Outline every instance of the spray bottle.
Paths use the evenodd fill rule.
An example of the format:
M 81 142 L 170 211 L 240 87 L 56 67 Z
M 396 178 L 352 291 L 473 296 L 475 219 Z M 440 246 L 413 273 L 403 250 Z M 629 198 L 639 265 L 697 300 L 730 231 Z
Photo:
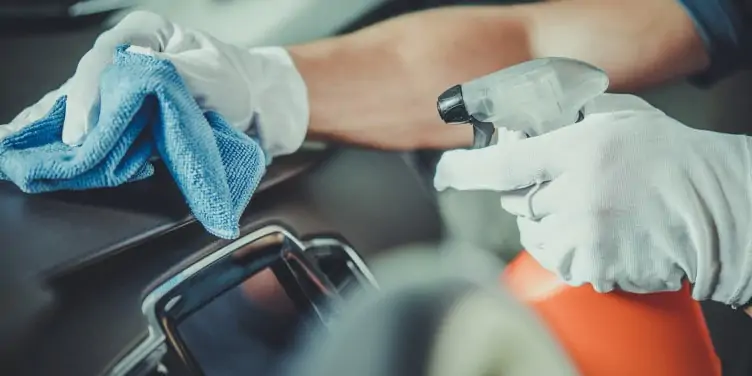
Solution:
M 721 370 L 699 304 L 691 298 L 689 284 L 679 291 L 650 294 L 634 294 L 622 292 L 598 293 L 589 285 L 571 287 L 540 266 L 529 254 L 523 251 L 504 271 L 501 280 L 516 297 L 532 307 L 565 349 L 583 376 L 621 375 L 660 376 L 721 376 Z M 583 120 L 585 106 L 607 90 L 608 77 L 602 70 L 580 61 L 564 58 L 544 58 L 530 61 L 495 72 L 449 89 L 439 96 L 437 106 L 441 118 L 448 124 L 471 124 L 474 129 L 473 149 L 491 145 L 497 126 L 523 132 L 529 137 L 534 137 Z

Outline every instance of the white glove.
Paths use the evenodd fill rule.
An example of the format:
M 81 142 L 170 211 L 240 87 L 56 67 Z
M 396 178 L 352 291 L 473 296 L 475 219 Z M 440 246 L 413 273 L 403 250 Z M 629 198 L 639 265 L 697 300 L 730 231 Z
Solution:
M 608 94 L 601 99 L 618 110 L 587 115 L 584 121 L 529 140 L 503 131 L 500 144 L 485 149 L 447 152 L 438 164 L 435 184 L 437 189 L 488 189 L 502 192 L 501 204 L 504 209 L 517 216 L 522 245 L 544 266 L 572 285 L 591 283 L 597 291 L 606 292 L 615 288 L 638 293 L 678 290 L 684 277 L 694 284 L 693 296 L 698 300 L 711 299 L 734 306 L 747 303 L 752 296 L 752 253 L 750 249 L 752 214 L 750 137 L 696 130 L 687 127 L 633 96 Z
M 79 145 L 98 118 L 99 78 L 105 67 L 110 64 L 116 47 L 122 44 L 131 44 L 130 52 L 146 53 L 168 59 L 173 63 L 201 108 L 218 112 L 233 126 L 245 132 L 254 124 L 264 148 L 272 156 L 292 153 L 300 147 L 306 134 L 309 112 L 306 86 L 286 50 L 279 47 L 270 47 L 246 49 L 224 43 L 199 31 L 183 28 L 168 21 L 162 17 L 148 12 L 138 11 L 130 14 L 114 27 L 100 36 L 93 47 L 81 60 L 73 77 L 59 89 L 49 94 L 36 104 L 25 110 L 8 125 L 0 126 L 0 136 L 17 130 L 45 115 L 59 96 L 67 95 L 66 112 L 62 141 L 72 145 Z

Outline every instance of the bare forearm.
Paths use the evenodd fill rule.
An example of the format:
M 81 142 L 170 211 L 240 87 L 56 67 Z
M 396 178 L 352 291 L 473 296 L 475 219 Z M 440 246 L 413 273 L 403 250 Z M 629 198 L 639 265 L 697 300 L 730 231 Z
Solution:
M 311 136 L 356 143 L 376 141 L 378 147 L 395 148 L 463 146 L 470 141 L 469 128 L 443 125 L 436 110 L 436 98 L 446 89 L 453 85 L 530 58 L 522 23 L 512 16 L 513 12 L 502 12 L 503 20 L 498 17 L 498 7 L 469 8 L 463 7 L 422 12 L 399 17 L 342 37 L 289 48 L 308 86 L 311 105 Z M 391 128 L 400 134 L 368 134 L 367 132 L 383 132 L 385 123 L 400 125 Z M 353 126 L 358 126 L 358 132 L 350 132 Z M 370 126 L 375 121 L 381 126 Z
M 631 91 L 643 89 L 666 81 L 697 72 L 707 67 L 709 63 L 706 51 L 691 19 L 677 0 L 571 0 L 529 6 L 531 24 L 528 29 L 532 54 L 537 57 L 544 56 L 561 56 L 574 58 L 588 62 L 606 70 L 611 81 L 610 91 Z
M 450 127 L 443 124 L 436 113 L 435 102 L 438 95 L 450 86 L 522 61 L 545 56 L 565 56 L 587 61 L 606 70 L 612 81 L 611 89 L 617 91 L 638 89 L 702 69 L 708 62 L 690 19 L 673 0 L 573 0 L 518 6 L 453 7 L 405 15 L 345 36 L 289 48 L 308 86 L 311 105 L 310 136 L 387 148 L 404 149 L 418 147 L 456 147 L 466 145 L 470 140 L 468 127 Z M 382 124 L 396 124 L 391 129 Z

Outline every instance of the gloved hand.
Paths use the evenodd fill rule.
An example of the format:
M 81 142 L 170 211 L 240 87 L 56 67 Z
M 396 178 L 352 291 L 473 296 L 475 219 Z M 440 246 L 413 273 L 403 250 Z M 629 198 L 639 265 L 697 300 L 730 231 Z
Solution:
M 113 28 L 100 36 L 91 50 L 84 55 L 71 79 L 58 89 L 48 94 L 39 102 L 25 110 L 8 125 L 0 126 L 0 138 L 44 116 L 60 96 L 67 95 L 63 141 L 72 145 L 80 144 L 97 119 L 99 100 L 99 77 L 106 66 L 111 63 L 117 45 L 131 44 L 130 52 L 146 53 L 170 60 L 174 65 L 202 109 L 219 112 L 230 124 L 245 132 L 254 124 L 264 148 L 271 155 L 288 154 L 300 148 L 306 133 L 309 113 L 306 86 L 286 50 L 278 47 L 253 48 L 247 49 L 224 43 L 199 31 L 180 27 L 155 14 L 139 11 L 128 15 Z
M 750 186 L 751 162 L 749 137 L 690 129 L 634 96 L 606 95 L 601 100 L 611 106 L 610 111 L 588 114 L 582 122 L 528 140 L 510 131 L 501 132 L 499 144 L 484 149 L 447 152 L 439 162 L 435 179 L 436 188 L 496 190 L 502 192 L 501 204 L 504 209 L 517 216 L 522 245 L 544 266 L 572 285 L 591 283 L 597 291 L 606 292 L 615 288 L 638 293 L 678 290 L 684 277 L 694 283 L 693 296 L 697 300 L 711 299 L 732 305 L 742 305 L 752 297 L 752 252 L 750 248 L 752 217 Z

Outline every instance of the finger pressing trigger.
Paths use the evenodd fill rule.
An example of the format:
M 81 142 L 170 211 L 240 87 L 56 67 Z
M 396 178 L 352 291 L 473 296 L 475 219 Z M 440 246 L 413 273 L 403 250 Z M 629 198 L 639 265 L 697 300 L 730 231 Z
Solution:
M 547 160 L 544 149 L 536 147 L 537 143 L 536 138 L 528 139 L 513 139 L 500 137 L 498 144 L 486 148 L 473 150 L 459 150 L 446 152 L 438 162 L 434 183 L 436 189 L 440 191 L 450 188 L 461 190 L 482 190 L 509 191 L 524 188 L 550 180 L 547 168 Z
M 502 153 L 498 146 L 493 146 L 475 150 L 461 150 L 449 151 L 444 154 L 437 165 L 434 181 L 435 188 L 440 191 L 450 188 L 461 190 L 498 190 L 498 185 L 497 178 L 500 165 L 499 160 Z

